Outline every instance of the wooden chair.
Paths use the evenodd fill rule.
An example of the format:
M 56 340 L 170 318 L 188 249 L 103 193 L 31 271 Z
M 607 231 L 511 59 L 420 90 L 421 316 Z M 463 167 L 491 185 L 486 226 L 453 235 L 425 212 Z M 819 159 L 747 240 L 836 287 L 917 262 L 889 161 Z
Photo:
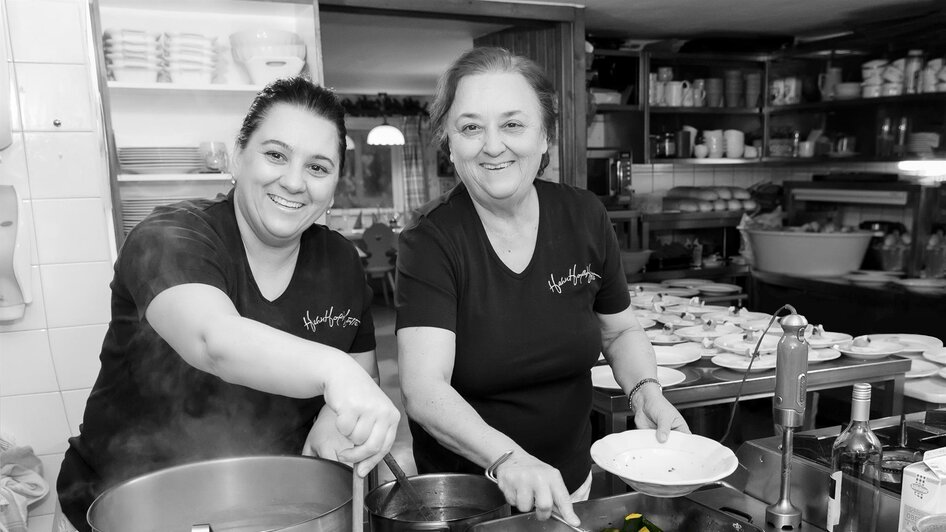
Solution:
M 390 227 L 383 223 L 375 223 L 364 231 L 363 238 L 367 255 L 365 262 L 366 275 L 372 279 L 380 279 L 386 305 L 390 305 L 388 293 L 389 287 L 393 297 L 394 286 L 395 286 L 393 273 L 395 266 L 393 261 L 395 254 L 395 243 L 396 235 Z

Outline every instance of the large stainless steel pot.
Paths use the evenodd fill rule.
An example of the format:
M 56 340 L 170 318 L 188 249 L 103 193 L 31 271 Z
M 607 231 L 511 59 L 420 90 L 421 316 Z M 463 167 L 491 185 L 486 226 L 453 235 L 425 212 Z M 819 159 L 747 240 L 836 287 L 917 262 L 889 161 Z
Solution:
M 88 513 L 88 520 L 93 530 L 99 532 L 187 532 L 209 529 L 200 527 L 207 524 L 215 532 L 258 532 L 263 531 L 300 532 L 351 532 L 351 467 L 336 462 L 301 456 L 253 456 L 212 460 L 172 467 L 129 480 L 102 493 L 92 504 Z
M 465 474 L 430 474 L 410 477 L 410 481 L 424 502 L 439 520 L 425 522 L 416 508 L 412 506 L 404 491 L 394 481 L 381 485 L 370 492 L 365 499 L 365 506 L 369 514 L 370 531 L 375 532 L 435 531 L 464 532 L 475 524 L 511 515 L 510 509 L 500 489 L 491 481 L 484 476 Z

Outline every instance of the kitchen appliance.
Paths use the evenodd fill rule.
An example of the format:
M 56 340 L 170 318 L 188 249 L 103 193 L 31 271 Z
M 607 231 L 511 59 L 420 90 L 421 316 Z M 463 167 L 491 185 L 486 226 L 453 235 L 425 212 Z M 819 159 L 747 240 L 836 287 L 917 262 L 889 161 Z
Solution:
M 804 522 L 821 524 L 826 522 L 826 504 L 830 472 L 831 448 L 842 427 L 835 426 L 796 433 L 793 439 L 792 475 L 791 488 L 801 509 Z M 782 438 L 775 436 L 745 442 L 736 452 L 740 463 L 748 467 L 748 475 L 738 485 L 749 498 L 764 501 L 777 500 L 779 486 L 772 480 L 778 477 L 782 466 L 780 449 Z M 946 410 L 911 413 L 906 415 L 906 447 L 920 451 L 934 449 L 946 446 Z M 882 483 L 878 530 L 897 530 L 900 499 L 900 484 Z M 901 432 L 899 415 L 870 421 L 871 427 L 886 449 L 900 445 Z M 742 511 L 741 502 L 735 501 L 729 505 Z
M 791 503 L 790 496 L 794 429 L 803 425 L 806 404 L 808 346 L 804 338 L 804 332 L 808 325 L 807 320 L 796 312 L 791 306 L 787 306 L 792 313 L 781 319 L 780 323 L 783 334 L 777 346 L 776 379 L 775 390 L 773 397 L 773 419 L 776 426 L 782 429 L 780 492 L 778 500 L 765 509 L 766 523 L 782 530 L 793 530 L 799 528 L 802 522 L 801 511 Z
M 391 481 L 372 490 L 364 500 L 371 532 L 399 532 L 417 530 L 463 532 L 476 524 L 509 516 L 511 511 L 501 490 L 487 476 L 479 475 L 447 473 L 411 476 L 409 480 L 423 501 L 434 514 L 436 521 L 425 520 L 397 481 Z
M 630 203 L 632 191 L 631 186 L 631 162 L 632 158 L 630 152 L 616 149 L 587 149 L 587 188 L 593 192 L 609 207 L 627 207 Z
M 350 467 L 330 460 L 299 456 L 249 456 L 219 459 L 180 465 L 143 475 L 110 488 L 95 499 L 88 512 L 88 520 L 94 532 L 138 532 L 182 530 L 224 530 L 232 532 L 252 532 L 261 530 L 285 532 L 351 532 L 352 471 Z

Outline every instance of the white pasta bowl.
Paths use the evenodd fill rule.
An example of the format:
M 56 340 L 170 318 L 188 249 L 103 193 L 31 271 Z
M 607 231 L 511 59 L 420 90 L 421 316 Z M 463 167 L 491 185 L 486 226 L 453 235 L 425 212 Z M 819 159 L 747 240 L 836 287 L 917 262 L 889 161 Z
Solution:
M 652 429 L 638 429 L 608 435 L 592 444 L 591 451 L 592 460 L 603 469 L 619 477 L 636 491 L 656 497 L 677 497 L 686 495 L 705 485 L 722 480 L 734 472 L 738 465 L 738 459 L 730 449 L 713 440 L 701 436 L 672 431 L 666 443 L 659 443 L 656 438 L 656 431 Z

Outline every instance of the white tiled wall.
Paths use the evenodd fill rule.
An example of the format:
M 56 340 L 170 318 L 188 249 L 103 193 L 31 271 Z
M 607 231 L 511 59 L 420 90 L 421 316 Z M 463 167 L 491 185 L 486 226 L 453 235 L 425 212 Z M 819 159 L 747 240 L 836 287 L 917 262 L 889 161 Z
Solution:
M 55 483 L 68 437 L 77 434 L 84 405 L 99 368 L 98 355 L 109 317 L 109 288 L 113 253 L 109 230 L 109 201 L 100 112 L 95 101 L 94 68 L 90 65 L 87 2 L 83 0 L 0 0 L 6 12 L 6 28 L 1 32 L 10 52 L 0 59 L 13 68 L 14 144 L 0 153 L 0 184 L 15 186 L 20 195 L 31 241 L 31 281 L 33 300 L 22 319 L 0 323 L 0 433 L 14 438 L 19 445 L 30 445 L 41 460 L 51 493 L 30 507 L 29 532 L 50 532 L 55 508 Z

